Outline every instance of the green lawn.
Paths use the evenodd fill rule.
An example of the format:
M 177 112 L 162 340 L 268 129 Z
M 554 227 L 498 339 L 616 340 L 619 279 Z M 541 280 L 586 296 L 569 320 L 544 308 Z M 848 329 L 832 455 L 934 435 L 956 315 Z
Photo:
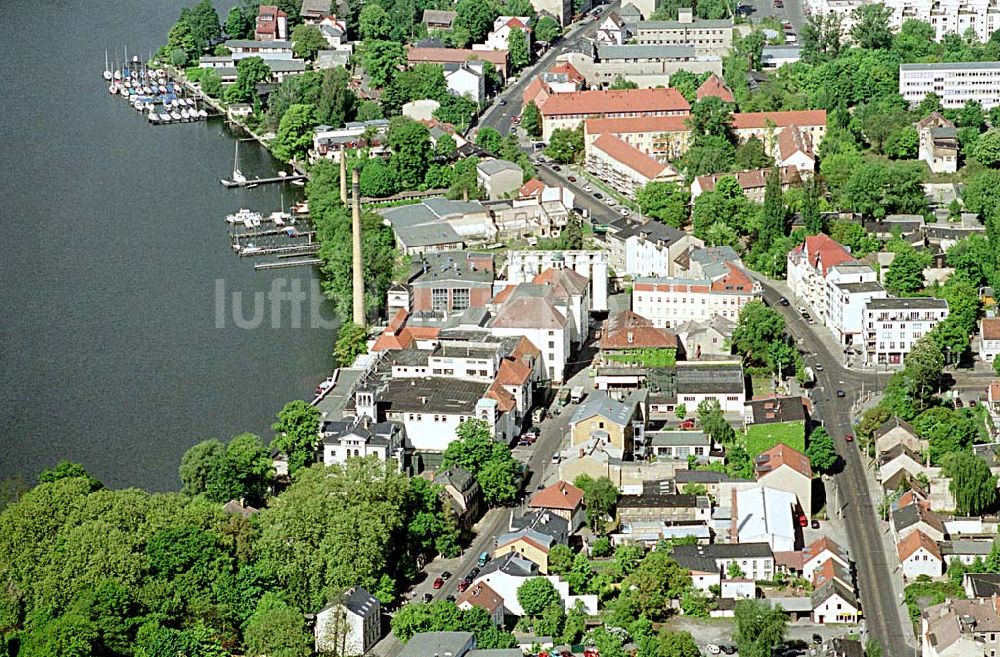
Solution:
M 773 447 L 779 443 L 783 443 L 788 446 L 801 452 L 805 451 L 804 423 L 802 421 L 792 422 L 751 425 L 747 430 L 744 440 L 747 451 L 752 459 L 761 453 Z

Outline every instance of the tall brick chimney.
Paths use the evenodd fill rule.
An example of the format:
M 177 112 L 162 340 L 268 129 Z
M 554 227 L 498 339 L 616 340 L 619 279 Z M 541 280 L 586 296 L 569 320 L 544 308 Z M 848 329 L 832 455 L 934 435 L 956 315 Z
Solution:
M 361 237 L 361 215 L 359 169 L 354 168 L 352 172 L 352 266 L 353 322 L 360 326 L 365 326 L 364 288 Z

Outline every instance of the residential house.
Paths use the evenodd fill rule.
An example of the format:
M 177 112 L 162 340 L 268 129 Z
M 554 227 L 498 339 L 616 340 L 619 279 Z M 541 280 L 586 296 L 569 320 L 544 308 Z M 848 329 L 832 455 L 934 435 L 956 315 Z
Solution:
M 508 52 L 504 50 L 479 50 L 437 47 L 412 47 L 407 47 L 407 61 L 411 66 L 419 63 L 454 64 L 461 64 L 471 61 L 487 61 L 492 63 L 500 74 L 502 78 L 506 79 L 508 72 Z
M 727 574 L 731 565 L 735 564 L 747 578 L 754 580 L 771 580 L 775 572 L 775 558 L 771 547 L 766 542 L 746 543 L 718 543 L 710 545 L 675 545 L 673 549 L 673 558 L 683 567 L 690 571 L 695 588 L 707 593 L 712 585 L 721 585 L 721 579 L 728 579 Z
M 402 425 L 392 422 L 373 423 L 366 415 L 359 419 L 351 418 L 340 421 L 324 420 L 320 428 L 320 434 L 322 454 L 321 458 L 324 465 L 345 464 L 348 458 L 363 458 L 374 455 L 381 461 L 395 461 L 401 469 L 405 465 L 406 445 L 405 429 Z
M 498 627 L 504 627 L 504 599 L 485 583 L 480 583 L 475 586 L 471 586 L 459 594 L 456 602 L 459 609 L 466 610 L 476 607 L 485 610 L 493 623 Z
M 303 0 L 299 15 L 305 23 L 314 24 L 331 13 L 331 0 Z
M 901 64 L 899 72 L 899 91 L 901 96 L 914 107 L 930 93 L 938 94 L 943 109 L 960 109 L 969 101 L 978 101 L 985 112 L 1000 104 L 1000 62 L 992 61 L 968 62 L 922 63 Z M 993 30 L 1000 28 L 1000 23 L 994 23 Z
M 679 348 L 687 360 L 695 360 L 731 357 L 731 348 L 730 343 L 732 334 L 735 328 L 735 321 L 717 315 L 706 321 L 699 321 L 691 320 L 679 323 L 672 329 L 677 335 L 680 343 Z
M 677 21 L 651 20 L 639 21 L 631 28 L 636 43 L 644 45 L 669 46 L 692 46 L 697 57 L 722 57 L 728 55 L 732 47 L 734 26 L 732 19 L 712 20 L 695 19 L 692 8 L 679 8 Z M 639 0 L 643 4 L 648 3 L 652 4 L 652 0 Z M 648 19 L 652 13 L 642 12 Z
M 585 151 L 601 135 L 610 134 L 618 138 L 659 162 L 666 163 L 683 156 L 688 150 L 692 137 L 687 115 L 656 116 L 607 118 L 591 118 L 584 122 L 584 137 Z
M 281 40 L 244 40 L 232 39 L 226 41 L 225 45 L 230 51 L 229 57 L 233 62 L 233 69 L 239 60 L 248 57 L 261 57 L 269 66 L 272 60 L 294 60 L 291 41 Z
M 488 34 L 482 47 L 486 50 L 508 50 L 510 33 L 514 30 L 519 30 L 525 35 L 530 53 L 532 40 L 532 31 L 529 25 L 529 17 L 499 16 L 494 21 L 493 28 Z M 473 49 L 480 49 L 475 45 Z
M 611 398 L 603 391 L 593 391 L 575 411 L 569 422 L 570 446 L 581 445 L 595 439 L 602 442 L 620 458 L 625 458 L 634 454 L 636 438 L 642 438 L 643 428 L 642 411 L 639 407 L 639 394 L 632 394 L 624 401 L 618 401 Z
M 716 97 L 730 104 L 735 104 L 735 98 L 732 91 L 720 77 L 714 73 L 711 73 L 696 91 L 697 100 L 702 100 L 707 97 Z
M 550 298 L 546 291 L 532 284 L 521 284 L 505 295 L 489 325 L 490 332 L 496 336 L 524 336 L 540 350 L 543 376 L 552 381 L 559 382 L 563 380 L 565 367 L 572 349 L 572 338 L 578 329 L 573 321 L 570 304 L 563 300 Z
M 935 41 L 942 41 L 949 33 L 962 34 L 965 38 L 982 43 L 988 41 L 991 35 L 1000 25 L 1000 7 L 986 0 L 975 0 L 966 3 L 955 0 L 944 0 L 932 3 L 927 0 L 890 0 L 885 5 L 892 10 L 889 22 L 890 29 L 899 30 L 905 20 L 912 18 L 933 26 L 935 34 L 931 37 Z
M 580 91 L 571 93 L 552 94 L 539 105 L 543 123 L 543 141 L 549 141 L 554 130 L 558 128 L 575 129 L 581 122 L 591 118 L 682 116 L 689 113 L 690 105 L 675 88 L 657 89 L 603 90 Z
M 988 573 L 965 573 L 963 577 L 963 588 L 966 594 L 970 598 L 989 598 L 995 596 L 1000 596 L 1000 574 Z
M 472 589 L 481 584 L 486 584 L 503 599 L 505 612 L 518 617 L 523 615 L 523 610 L 517 598 L 517 591 L 521 585 L 530 579 L 541 576 L 535 563 L 522 557 L 515 553 L 505 555 L 498 559 L 493 559 L 482 568 L 469 588 Z M 553 575 L 546 577 L 559 589 L 559 579 Z M 567 593 L 561 595 L 564 601 L 568 594 L 568 587 L 563 583 L 563 588 Z M 418 657 L 425 657 L 429 654 L 443 654 L 441 653 L 423 653 Z
M 825 234 L 819 234 L 806 237 L 804 244 L 798 246 L 788 252 L 786 282 L 794 295 L 804 300 L 818 314 L 818 319 L 825 320 L 827 290 L 826 279 L 831 268 L 843 264 L 856 262 L 848 250 Z
M 283 41 L 287 40 L 289 36 L 287 26 L 287 14 L 276 6 L 268 5 L 261 5 L 259 8 L 255 26 L 254 38 L 259 41 Z
M 453 11 L 430 9 L 425 9 L 422 18 L 422 22 L 426 27 L 428 31 L 437 30 L 450 31 L 453 27 L 457 13 Z
M 694 456 L 699 463 L 708 463 L 712 454 L 712 439 L 702 431 L 657 431 L 655 432 L 647 432 L 645 436 L 650 456 L 658 460 L 667 459 L 675 459 L 687 463 L 690 456 Z
M 349 54 L 353 52 L 353 46 L 348 39 L 347 34 L 347 22 L 332 15 L 328 15 L 318 22 L 317 26 L 326 40 L 329 47 L 333 52 Z
M 930 331 L 949 314 L 948 302 L 942 299 L 926 298 L 886 298 L 871 300 L 864 308 L 864 319 L 866 350 L 866 362 L 891 365 L 901 365 L 913 344 Z
M 761 63 L 763 69 L 776 69 L 786 64 L 792 64 L 801 60 L 802 48 L 797 46 L 773 46 L 765 45 L 762 50 Z
M 777 166 L 782 168 L 789 167 L 797 169 L 801 174 L 807 177 L 816 169 L 816 155 L 810 134 L 793 125 L 781 131 L 778 136 L 777 145 Z
M 506 252 L 507 260 L 506 274 L 508 283 L 512 285 L 533 281 L 537 275 L 550 269 L 571 269 L 589 281 L 590 289 L 590 304 L 592 312 L 603 312 L 608 310 L 607 288 L 608 276 L 608 254 L 606 250 L 576 251 L 511 250 Z M 553 190 L 558 188 L 546 188 L 546 190 Z
M 580 91 L 584 86 L 586 81 L 582 74 L 568 61 L 559 60 L 548 69 L 542 72 L 536 80 L 540 80 L 543 84 L 546 93 L 569 93 Z
M 878 454 L 879 474 L 880 481 L 893 477 L 899 470 L 904 470 L 913 477 L 926 473 L 921 455 L 909 449 L 904 444 L 900 443 Z
M 626 310 L 611 316 L 604 322 L 599 345 L 602 361 L 644 367 L 669 367 L 676 361 L 677 339 L 674 334 L 664 329 L 655 327 L 651 321 L 631 311 Z
M 796 494 L 771 488 L 764 485 L 759 485 L 753 488 L 737 492 L 735 510 L 737 521 L 735 527 L 737 536 L 731 537 L 741 543 L 766 542 L 776 552 L 794 551 L 796 541 L 796 524 L 794 520 L 798 506 Z
M 934 541 L 939 542 L 945 539 L 945 528 L 939 516 L 931 510 L 928 503 L 921 501 L 913 501 L 915 502 L 891 511 L 890 518 L 894 539 L 897 543 L 905 538 L 914 531 L 920 531 Z
M 605 238 L 611 256 L 611 266 L 618 275 L 639 276 L 672 276 L 680 273 L 681 266 L 676 261 L 686 252 L 704 245 L 703 241 L 668 225 L 657 221 L 642 222 L 626 220 L 621 222 L 620 227 L 609 232 Z M 634 308 L 639 313 L 651 318 L 638 309 Z
M 711 516 L 711 501 L 706 495 L 677 494 L 658 494 L 624 495 L 618 499 L 617 508 L 619 521 L 624 525 L 646 522 L 662 522 L 695 521 L 708 523 Z
M 760 283 L 751 278 L 738 261 L 725 262 L 718 273 L 711 277 L 696 278 L 690 277 L 671 277 L 637 278 L 632 287 L 632 306 L 637 313 L 648 318 L 658 327 L 674 327 L 688 321 L 705 321 L 717 316 L 736 321 L 742 308 L 751 301 L 760 299 L 761 293 Z
M 617 13 L 612 10 L 602 21 L 599 25 L 595 34 L 594 39 L 597 43 L 611 45 L 624 45 L 628 36 L 628 32 L 626 28 L 625 23 Z
M 517 531 L 501 534 L 494 539 L 493 559 L 500 559 L 509 554 L 515 554 L 536 564 L 540 573 L 544 575 L 548 573 L 548 555 L 553 546 L 559 544 L 552 536 L 530 529 L 522 529 Z
M 811 594 L 813 609 L 812 618 L 813 622 L 818 624 L 839 623 L 856 623 L 860 617 L 860 606 L 853 590 L 838 580 L 834 579 L 828 581 Z
M 901 565 L 904 578 L 913 580 L 922 574 L 933 578 L 940 577 L 944 569 L 944 561 L 937 543 L 920 531 L 916 530 L 909 533 L 897 544 L 897 550 Z
M 922 453 L 928 449 L 928 442 L 918 436 L 915 428 L 909 423 L 894 416 L 881 425 L 874 433 L 876 452 L 883 453 L 898 445 L 903 445 L 913 452 Z
M 780 443 L 770 449 L 763 452 L 754 459 L 754 468 L 758 482 L 769 488 L 790 493 L 796 496 L 801 512 L 808 518 L 812 511 L 812 473 L 810 461 L 805 455 L 784 444 Z
M 522 186 L 523 171 L 517 164 L 501 159 L 482 159 L 477 166 L 477 179 L 487 194 L 488 198 L 492 200 L 500 199 L 520 190 Z
M 805 398 L 797 396 L 770 396 L 749 400 L 745 403 L 744 424 L 745 428 L 763 425 L 780 425 L 782 430 L 793 425 L 801 426 L 803 441 L 805 437 L 805 424 L 808 418 L 808 402 Z
M 1000 654 L 1000 618 L 997 607 L 998 597 L 976 598 L 968 600 L 954 599 L 921 610 L 921 648 L 923 657 L 946 657 L 991 656 Z
M 471 632 L 423 632 L 414 634 L 401 650 L 398 657 L 426 657 L 430 655 L 439 656 L 466 657 L 475 647 L 475 635 Z
M 738 113 L 733 114 L 730 130 L 739 143 L 744 143 L 751 138 L 756 138 L 764 144 L 766 152 L 777 159 L 780 155 L 778 141 L 782 132 L 795 127 L 801 134 L 802 138 L 815 146 L 821 143 L 826 133 L 827 115 L 826 110 L 803 110 L 797 111 Z
M 444 75 L 447 89 L 454 95 L 465 98 L 477 103 L 483 103 L 486 96 L 486 77 L 483 70 L 483 64 L 480 60 L 460 62 L 446 62 L 442 65 L 444 69 Z
M 824 321 L 841 345 L 863 344 L 864 330 L 864 308 L 872 299 L 883 299 L 888 297 L 888 293 L 876 280 L 876 273 L 869 265 L 844 263 L 830 268 L 826 277 L 827 288 L 826 305 L 823 311 Z
M 812 572 L 812 576 L 810 580 L 813 585 L 814 589 L 819 589 L 827 582 L 833 580 L 838 581 L 849 589 L 854 589 L 853 580 L 850 570 L 841 564 L 836 560 L 831 558 L 823 562 L 816 568 Z
M 315 651 L 345 656 L 358 656 L 367 654 L 381 638 L 381 612 L 379 600 L 359 586 L 354 586 L 346 591 L 337 599 L 316 613 L 314 632 L 315 638 Z
M 679 179 L 680 175 L 670 164 L 661 163 L 612 134 L 604 133 L 589 144 L 586 150 L 586 169 L 625 196 L 634 199 L 639 190 L 651 182 L 671 181 Z
M 528 508 L 542 510 L 564 519 L 568 524 L 570 533 L 574 533 L 584 524 L 585 516 L 583 505 L 584 494 L 582 490 L 564 481 L 559 481 L 533 494 L 528 503 Z
M 943 541 L 937 544 L 942 561 L 942 567 L 946 567 L 956 560 L 965 565 L 970 566 L 978 561 L 984 564 L 992 549 L 993 544 L 992 540 L 959 539 L 955 540 Z
M 979 331 L 980 335 L 979 348 L 979 356 L 982 361 L 992 363 L 997 355 L 1000 354 L 1000 318 L 992 317 L 985 317 L 979 320 Z
M 850 571 L 850 562 L 846 551 L 838 544 L 830 538 L 823 536 L 802 549 L 802 571 L 803 577 L 811 581 L 815 579 L 815 574 L 826 562 L 833 561 L 840 568 Z
M 727 177 L 734 177 L 749 200 L 758 203 L 763 203 L 766 187 L 767 176 L 771 174 L 771 168 L 728 173 L 709 174 L 696 177 L 691 184 L 691 195 L 693 200 L 705 192 L 713 191 L 720 180 Z M 802 180 L 799 170 L 793 167 L 783 167 L 779 169 L 782 191 L 786 191 L 790 188 L 801 184 Z
M 318 126 L 313 130 L 313 143 L 309 153 L 310 161 L 325 158 L 339 163 L 342 152 L 346 150 L 350 151 L 367 150 L 369 157 L 381 156 L 388 153 L 387 139 L 389 122 L 385 118 L 361 122 L 350 122 L 340 129 L 324 125 Z
M 433 483 L 443 486 L 443 496 L 454 512 L 460 526 L 464 528 L 470 528 L 477 521 L 481 514 L 482 495 L 479 485 L 475 477 L 467 471 L 456 466 L 452 466 L 434 474 Z
M 746 390 L 742 364 L 738 361 L 704 361 L 700 362 L 678 362 L 676 366 L 676 402 L 683 404 L 689 409 L 696 409 L 701 402 L 711 399 L 718 401 L 723 413 L 742 417 L 746 400 Z
M 955 124 L 937 112 L 932 113 L 914 125 L 917 130 L 919 138 L 918 158 L 926 163 L 933 173 L 956 173 L 958 166 L 959 149 L 958 134 Z

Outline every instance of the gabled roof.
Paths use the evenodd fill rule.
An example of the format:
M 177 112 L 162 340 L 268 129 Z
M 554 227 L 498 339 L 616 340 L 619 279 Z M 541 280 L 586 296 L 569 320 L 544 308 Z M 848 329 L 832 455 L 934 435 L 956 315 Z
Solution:
M 553 537 L 530 529 L 522 529 L 517 531 L 501 534 L 495 540 L 495 549 L 500 549 L 504 547 L 520 541 L 526 542 L 547 553 L 553 545 L 555 541 Z
M 783 443 L 779 443 L 770 449 L 763 452 L 754 459 L 755 471 L 758 479 L 762 478 L 783 466 L 787 466 L 807 478 L 812 478 L 811 465 L 808 457 Z
M 808 134 L 800 130 L 798 126 L 793 125 L 781 131 L 778 136 L 778 143 L 779 153 L 781 160 L 785 160 L 791 157 L 797 152 L 801 152 L 810 157 L 814 155 L 812 140 Z
M 410 47 L 407 51 L 407 58 L 410 63 L 425 62 L 441 63 L 450 62 L 455 62 L 459 63 L 476 60 L 489 61 L 502 68 L 506 69 L 508 50 L 498 50 L 494 51 L 445 48 L 422 48 Z
M 618 349 L 654 349 L 677 348 L 677 336 L 667 330 L 654 327 L 651 321 L 629 310 L 611 316 L 605 321 L 600 346 L 601 350 Z
M 460 606 L 464 603 L 477 607 L 484 608 L 491 616 L 498 608 L 503 606 L 504 600 L 500 595 L 485 583 L 481 582 L 470 587 L 459 595 L 457 602 Z
M 1000 340 L 1000 318 L 983 318 L 981 321 L 981 335 L 983 340 Z
M 943 560 L 941 553 L 936 542 L 931 539 L 922 532 L 918 530 L 910 533 L 897 543 L 897 550 L 900 561 L 904 561 L 916 552 L 918 549 L 923 548 L 930 554 L 942 562 Z
M 717 97 L 728 103 L 735 103 L 735 98 L 732 92 L 722 79 L 721 79 L 713 72 L 698 88 L 696 92 L 697 100 L 701 100 L 706 97 L 712 96 Z
M 825 110 L 804 110 L 800 111 L 786 111 L 743 113 L 734 113 L 732 117 L 732 128 L 737 130 L 742 129 L 765 129 L 770 127 L 779 128 L 786 128 L 793 125 L 802 126 L 825 126 L 827 122 L 827 114 Z
M 918 524 L 922 522 L 928 526 L 944 534 L 945 528 L 940 518 L 931 510 L 927 504 L 919 502 L 898 509 L 892 512 L 892 521 L 897 533 L 899 533 L 904 529 Z
M 586 293 L 589 287 L 589 279 L 572 269 L 564 268 L 558 269 L 550 268 L 535 276 L 532 280 L 533 285 L 549 285 L 557 295 L 563 298 L 582 295 Z
M 532 178 L 531 180 L 523 184 L 519 191 L 520 198 L 528 198 L 536 196 L 542 192 L 545 188 L 545 184 L 536 178 Z
M 543 116 L 629 113 L 638 114 L 658 112 L 689 112 L 690 105 L 677 89 L 669 88 L 654 89 L 606 90 L 580 91 L 550 96 L 540 108 Z
M 526 296 L 511 298 L 501 306 L 491 324 L 492 328 L 516 328 L 565 329 L 569 318 L 554 305 L 550 299 Z
M 837 265 L 855 260 L 849 251 L 843 246 L 825 234 L 821 233 L 806 238 L 804 247 L 809 259 L 810 265 L 817 269 L 821 268 L 821 272 L 824 277 L 830 268 Z
M 818 589 L 812 593 L 811 598 L 814 609 L 834 595 L 838 596 L 853 608 L 858 610 L 858 603 L 855 593 L 837 579 L 830 579 Z
M 422 19 L 424 23 L 429 23 L 452 24 L 457 16 L 457 12 L 452 11 L 429 9 L 425 9 L 423 13 Z
M 882 465 L 889 463 L 900 457 L 905 456 L 917 463 L 922 465 L 922 460 L 921 455 L 907 447 L 902 443 L 898 443 L 887 449 L 879 452 L 879 463 Z
M 460 492 L 464 493 L 473 489 L 477 483 L 474 476 L 464 469 L 454 466 L 440 471 L 435 476 L 433 482 L 443 485 L 450 485 Z
M 512 359 L 505 359 L 501 360 L 496 378 L 496 382 L 501 385 L 518 386 L 522 385 L 530 378 L 531 372 L 530 368 L 525 364 Z
M 603 152 L 610 158 L 628 167 L 649 180 L 654 180 L 664 175 L 668 175 L 674 172 L 671 166 L 657 161 L 645 153 L 610 133 L 603 133 L 592 143 L 593 147 Z
M 564 481 L 560 481 L 534 494 L 527 505 L 532 508 L 541 508 L 565 510 L 571 511 L 577 508 L 582 502 L 584 494 L 582 490 L 571 484 Z
M 742 190 L 766 188 L 766 178 L 771 169 L 757 169 L 742 172 L 709 174 L 697 177 L 696 179 L 703 192 L 714 190 L 720 180 L 726 177 L 735 177 Z M 780 169 L 781 181 L 783 186 L 801 183 L 801 176 L 796 167 L 787 166 Z
M 823 562 L 819 567 L 814 569 L 812 574 L 813 586 L 819 588 L 828 581 L 836 579 L 848 586 L 852 585 L 851 575 L 847 568 L 841 563 L 835 559 L 831 558 Z
M 669 115 L 665 116 L 598 118 L 588 119 L 585 123 L 585 129 L 588 134 L 595 134 L 610 133 L 615 134 L 638 133 L 690 132 L 688 122 L 691 117 L 686 115 Z
M 635 410 L 635 399 L 631 396 L 624 403 L 611 398 L 603 391 L 595 391 L 590 393 L 585 401 L 576 411 L 569 422 L 574 425 L 595 416 L 600 415 L 619 425 L 623 426 L 630 421 Z
M 827 537 L 823 536 L 812 543 L 803 550 L 803 562 L 807 562 L 823 553 L 825 550 L 839 557 L 844 563 L 848 562 L 846 553 L 839 544 Z

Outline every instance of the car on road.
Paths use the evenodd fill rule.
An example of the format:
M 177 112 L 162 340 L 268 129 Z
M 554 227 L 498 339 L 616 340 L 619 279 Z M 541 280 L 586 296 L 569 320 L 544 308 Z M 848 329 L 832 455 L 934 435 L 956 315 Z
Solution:
M 554 165 L 551 167 L 553 171 L 559 172 L 561 171 L 561 167 L 558 165 Z
M 774 7 L 777 8 L 783 8 L 783 0 L 774 0 Z
M 471 580 L 467 578 L 461 581 L 458 586 L 459 592 L 463 592 L 467 590 L 471 584 Z
M 812 642 L 814 645 L 818 645 L 822 643 L 823 639 L 821 635 L 816 633 L 815 632 L 812 636 Z
M 790 303 L 788 299 L 784 297 L 781 297 L 779 301 L 780 305 L 785 306 L 789 306 Z
M 440 577 L 437 577 L 434 581 L 432 585 L 434 589 L 438 589 L 442 588 L 444 584 L 444 580 Z
M 523 435 L 524 438 L 529 440 L 533 442 L 539 437 L 540 433 L 540 428 L 537 426 L 531 426 Z
M 567 179 L 569 182 L 574 183 L 577 181 L 576 177 L 572 176 L 568 176 Z
M 422 597 L 423 602 L 426 603 L 430 603 L 433 599 L 433 595 L 429 593 L 424 593 Z
M 846 433 L 848 434 L 845 434 L 845 441 L 848 442 L 853 442 L 854 440 L 854 435 L 850 433 Z
M 603 194 L 600 192 L 594 192 L 593 196 L 598 200 L 603 199 Z
M 501 99 L 498 104 L 501 106 L 505 106 L 507 104 L 507 100 L 505 99 Z
M 846 395 L 845 391 L 839 388 L 836 392 L 837 397 L 840 398 L 844 398 Z
M 799 312 L 804 315 L 808 313 L 808 309 L 807 308 L 803 306 L 799 306 L 798 309 Z
M 561 457 L 559 453 L 557 453 L 552 456 L 551 462 L 554 464 L 559 464 L 561 461 Z
M 974 399 L 973 399 L 968 402 L 968 407 L 972 408 L 976 407 L 978 405 L 978 401 Z
M 515 126 L 511 126 L 510 129 L 510 134 L 514 135 L 515 134 L 517 133 L 517 127 Z
M 718 647 L 720 647 L 721 652 L 727 655 L 732 655 L 737 654 L 737 649 L 734 645 L 722 644 Z
M 468 577 L 475 578 L 480 572 L 480 568 L 478 567 L 474 567 L 468 572 Z
M 955 408 L 963 408 L 964 404 L 961 398 L 957 397 L 954 400 L 954 404 Z
M 443 571 L 440 576 L 441 579 L 446 581 L 452 577 L 452 573 L 448 571 Z
M 803 514 L 798 515 L 798 522 L 800 526 L 800 527 L 804 528 L 808 526 L 809 525 L 807 517 Z
M 631 211 L 627 208 L 623 207 L 618 211 L 624 216 L 629 216 Z
M 721 651 L 719 646 L 715 644 L 710 643 L 705 646 L 707 652 L 712 655 L 718 655 Z
M 591 186 L 589 185 L 585 185 L 583 188 L 584 191 L 588 193 L 593 191 Z
M 824 369 L 823 365 L 819 363 L 818 362 L 815 366 L 816 371 L 822 372 Z
M 456 602 L 456 597 L 453 595 L 449 595 L 444 599 L 448 602 L 452 602 L 452 603 Z
M 811 523 L 811 527 L 814 529 L 818 529 L 820 528 L 820 524 L 819 520 L 813 519 Z

